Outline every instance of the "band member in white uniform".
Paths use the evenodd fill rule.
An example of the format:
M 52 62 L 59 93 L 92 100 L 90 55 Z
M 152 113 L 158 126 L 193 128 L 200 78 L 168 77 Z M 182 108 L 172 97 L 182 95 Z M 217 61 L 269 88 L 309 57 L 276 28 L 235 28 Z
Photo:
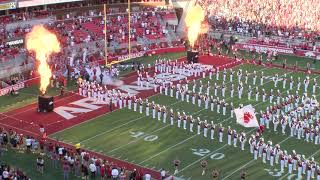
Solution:
M 224 127 L 223 129 L 222 124 L 220 124 L 219 131 L 219 142 L 223 142 L 223 135 Z
M 211 129 L 210 130 L 211 138 L 213 141 L 214 137 L 215 125 L 213 122 L 213 121 L 211 121 Z

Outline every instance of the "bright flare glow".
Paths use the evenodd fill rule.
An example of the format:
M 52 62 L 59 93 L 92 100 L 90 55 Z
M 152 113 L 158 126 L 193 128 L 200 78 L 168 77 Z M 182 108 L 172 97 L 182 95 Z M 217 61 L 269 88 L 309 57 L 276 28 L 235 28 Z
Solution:
M 193 6 L 189 12 L 188 10 L 185 20 L 185 22 L 188 29 L 188 39 L 191 47 L 194 47 L 195 42 L 197 39 L 199 34 L 201 33 L 205 33 L 208 29 L 206 26 L 206 28 L 202 28 L 202 21 L 204 21 L 205 17 L 205 12 L 198 4 L 194 6 Z
M 34 51 L 36 55 L 36 59 L 40 62 L 38 69 L 41 78 L 40 85 L 40 90 L 42 94 L 45 94 L 48 84 L 49 86 L 51 76 L 52 76 L 51 70 L 47 62 L 47 60 L 52 53 L 56 53 L 60 52 L 60 44 L 55 34 L 54 34 L 43 27 L 44 26 L 39 25 L 33 27 L 30 33 L 27 34 L 26 39 L 26 48 L 30 51 Z
M 320 31 L 320 0 L 212 0 L 208 1 L 206 0 L 202 0 L 202 6 L 206 8 L 211 15 L 225 18 L 229 20 L 236 18 L 246 21 L 258 23 L 262 23 L 271 26 L 276 26 L 285 28 L 289 28 L 298 27 L 304 29 L 308 29 L 314 31 Z

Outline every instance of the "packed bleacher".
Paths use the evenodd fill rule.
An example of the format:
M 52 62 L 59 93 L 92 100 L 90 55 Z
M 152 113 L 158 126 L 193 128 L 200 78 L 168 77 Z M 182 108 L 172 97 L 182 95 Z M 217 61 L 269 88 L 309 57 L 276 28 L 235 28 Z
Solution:
M 33 53 L 26 52 L 23 43 L 9 46 L 8 42 L 23 39 L 27 33 L 31 30 L 31 23 L 34 19 L 45 18 L 49 19 L 45 25 L 49 29 L 57 34 L 64 52 L 57 54 L 51 58 L 50 64 L 54 72 L 54 76 L 65 76 L 69 73 L 68 70 L 76 68 L 79 72 L 87 65 L 91 66 L 104 59 L 104 19 L 102 11 L 96 9 L 83 12 L 71 11 L 63 16 L 56 16 L 50 11 L 37 11 L 34 13 L 18 13 L 17 16 L 13 14 L 1 17 L 5 20 L 0 22 L 0 36 L 3 37 L 0 41 L 0 63 L 5 63 L 13 59 L 20 57 L 25 58 L 20 65 L 23 66 L 31 63 L 35 63 Z M 144 52 L 150 50 L 175 46 L 182 45 L 179 40 L 173 38 L 172 42 L 168 42 L 168 33 L 166 19 L 176 18 L 174 11 L 170 9 L 154 7 L 134 6 L 131 13 L 131 25 L 132 29 L 131 36 L 131 53 Z M 107 10 L 108 14 L 107 23 L 107 34 L 109 51 L 108 54 L 109 59 L 129 54 L 127 46 L 129 37 L 128 30 L 128 17 L 126 8 L 120 7 L 111 7 Z M 20 26 L 8 26 L 15 21 L 31 22 L 29 24 L 24 23 Z

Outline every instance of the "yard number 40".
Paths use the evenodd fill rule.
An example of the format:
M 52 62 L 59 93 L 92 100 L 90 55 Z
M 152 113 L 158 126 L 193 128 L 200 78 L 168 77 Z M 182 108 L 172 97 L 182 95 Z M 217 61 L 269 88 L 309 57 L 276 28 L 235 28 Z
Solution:
M 158 136 L 154 135 L 145 134 L 144 132 L 139 132 L 141 131 L 135 132 L 131 131 L 130 133 L 132 137 L 137 138 L 143 138 L 145 142 L 146 141 L 152 142 L 153 141 L 154 141 L 158 139 Z

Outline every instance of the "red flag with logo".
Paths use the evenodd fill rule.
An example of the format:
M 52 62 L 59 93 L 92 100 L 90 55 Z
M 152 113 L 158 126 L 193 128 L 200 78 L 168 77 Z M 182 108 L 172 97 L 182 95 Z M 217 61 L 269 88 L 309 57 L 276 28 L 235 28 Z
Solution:
M 251 106 L 253 105 L 247 105 L 242 108 L 238 108 L 233 111 L 235 111 L 236 119 L 237 123 L 245 127 L 259 127 L 259 123 L 258 122 L 255 113 L 255 109 Z

